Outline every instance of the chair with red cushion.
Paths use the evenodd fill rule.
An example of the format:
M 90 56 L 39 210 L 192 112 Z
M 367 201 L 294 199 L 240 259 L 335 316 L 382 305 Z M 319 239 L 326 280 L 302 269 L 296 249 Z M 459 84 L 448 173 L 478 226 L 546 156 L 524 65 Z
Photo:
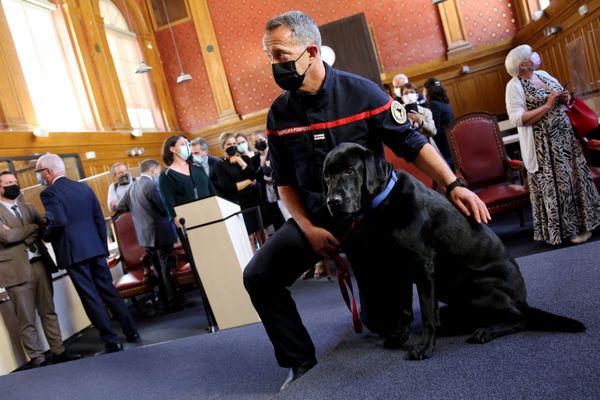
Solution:
M 130 298 L 138 311 L 141 311 L 135 297 L 144 294 L 148 294 L 155 310 L 158 314 L 158 307 L 155 300 L 154 292 L 157 282 L 151 271 L 152 262 L 149 256 L 145 250 L 139 243 L 135 232 L 132 218 L 130 213 L 124 213 L 113 216 L 113 223 L 120 253 L 118 259 L 122 264 L 124 275 L 120 278 L 115 280 L 113 283 L 122 298 Z
M 517 211 L 522 227 L 524 223 L 522 210 L 530 203 L 529 192 L 527 186 L 526 174 L 522 161 L 509 159 L 502 140 L 497 120 L 493 114 L 479 112 L 467 114 L 454 120 L 446 129 L 457 175 L 465 181 L 470 189 L 476 193 L 484 202 L 492 215 L 513 211 Z M 519 172 L 522 184 L 515 183 L 514 172 Z
M 178 287 L 181 289 L 181 286 L 190 285 L 196 285 L 196 279 L 194 275 L 189 262 L 183 246 L 180 245 L 175 247 L 176 261 L 176 265 L 172 272 L 172 275 Z

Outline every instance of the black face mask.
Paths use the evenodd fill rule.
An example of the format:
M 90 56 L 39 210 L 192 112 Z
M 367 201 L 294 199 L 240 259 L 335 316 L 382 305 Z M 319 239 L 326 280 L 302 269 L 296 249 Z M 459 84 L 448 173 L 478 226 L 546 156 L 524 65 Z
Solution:
M 263 151 L 267 149 L 267 142 L 265 141 L 257 141 L 259 142 L 255 142 L 255 148 L 260 151 Z
M 310 64 L 301 76 L 297 73 L 295 62 L 306 52 L 306 48 L 296 60 L 284 62 L 276 64 L 272 64 L 272 71 L 275 81 L 282 89 L 290 91 L 298 90 L 301 86 L 305 77 L 306 71 L 310 68 Z
M 226 148 L 225 151 L 230 157 L 234 156 L 237 152 L 237 148 L 236 146 L 233 146 Z
M 20 194 L 20 188 L 19 186 L 15 184 L 16 185 L 12 185 L 4 187 L 4 197 L 9 199 L 12 200 L 16 199 Z

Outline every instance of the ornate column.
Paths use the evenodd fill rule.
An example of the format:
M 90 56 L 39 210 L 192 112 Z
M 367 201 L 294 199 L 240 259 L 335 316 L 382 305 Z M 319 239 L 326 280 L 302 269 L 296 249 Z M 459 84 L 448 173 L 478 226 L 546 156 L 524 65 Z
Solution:
M 0 114 L 0 130 L 31 130 L 38 126 L 28 89 L 25 81 L 11 33 L 4 12 L 3 8 L 0 4 Z
M 103 27 L 104 22 L 99 10 L 98 2 L 94 0 L 61 0 L 66 26 L 74 45 L 78 50 L 77 57 L 92 110 L 99 130 L 132 130 L 126 110 L 126 106 Z
M 456 0 L 448 0 L 438 4 L 438 7 L 445 36 L 447 45 L 447 58 L 450 59 L 470 50 L 473 49 L 473 45 L 467 41 L 462 21 L 462 17 Z
M 188 2 L 201 50 L 209 81 L 219 118 L 218 123 L 235 121 L 241 119 L 236 111 L 230 90 L 212 21 L 208 5 L 206 0 L 193 0 Z

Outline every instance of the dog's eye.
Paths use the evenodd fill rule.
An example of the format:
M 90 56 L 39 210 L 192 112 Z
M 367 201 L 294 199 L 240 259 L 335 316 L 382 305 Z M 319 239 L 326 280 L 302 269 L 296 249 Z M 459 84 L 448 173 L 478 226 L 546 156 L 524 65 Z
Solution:
M 343 172 L 347 175 L 349 175 L 353 173 L 354 171 L 355 170 L 351 167 L 349 167 Z
M 324 180 L 329 180 L 330 177 L 328 173 L 324 173 L 323 176 Z

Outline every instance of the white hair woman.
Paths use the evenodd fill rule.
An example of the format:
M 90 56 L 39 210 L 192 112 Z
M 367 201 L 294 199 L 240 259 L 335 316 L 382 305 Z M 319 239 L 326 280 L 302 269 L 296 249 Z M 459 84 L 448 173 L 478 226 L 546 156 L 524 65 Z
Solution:
M 574 133 L 566 112 L 570 96 L 557 80 L 546 72 L 538 70 L 542 58 L 527 45 L 521 45 L 510 51 L 505 62 L 507 72 L 513 77 L 508 83 L 506 89 L 506 106 L 510 121 L 517 126 L 523 160 L 528 173 L 528 181 L 532 206 L 534 240 L 543 240 L 550 244 L 560 244 L 564 238 L 575 244 L 587 241 L 591 236 L 591 231 L 600 224 L 600 196 L 593 182 L 579 142 Z

